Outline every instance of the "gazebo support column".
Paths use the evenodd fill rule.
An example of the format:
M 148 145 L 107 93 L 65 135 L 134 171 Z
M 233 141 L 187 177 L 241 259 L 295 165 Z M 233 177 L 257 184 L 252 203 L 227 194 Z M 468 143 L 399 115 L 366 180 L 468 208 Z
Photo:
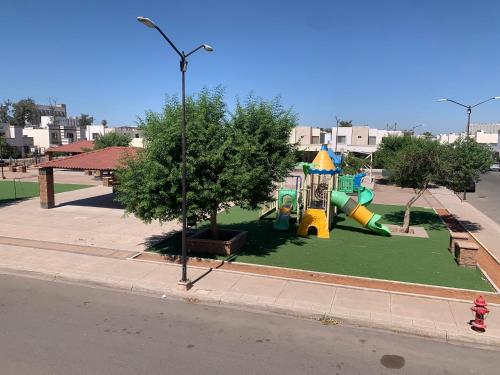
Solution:
M 39 174 L 38 181 L 39 179 L 40 199 L 40 206 L 45 209 L 55 208 L 54 182 L 53 168 L 39 168 Z

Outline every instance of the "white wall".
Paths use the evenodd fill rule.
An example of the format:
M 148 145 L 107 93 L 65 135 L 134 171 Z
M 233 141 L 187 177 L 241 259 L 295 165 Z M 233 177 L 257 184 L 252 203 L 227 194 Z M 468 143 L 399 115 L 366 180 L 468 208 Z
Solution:
M 23 135 L 34 138 L 33 139 L 33 141 L 34 145 L 40 148 L 41 152 L 44 152 L 44 150 L 50 147 L 50 133 L 49 129 L 45 128 L 24 128 L 23 131 Z
M 486 133 L 483 131 L 481 131 L 476 133 L 476 140 L 479 144 L 480 143 L 495 145 L 495 147 L 499 140 L 499 136 L 498 133 Z
M 132 138 L 131 143 L 130 141 L 130 146 L 135 147 L 144 148 L 144 138 Z
M 94 135 L 99 134 L 97 135 L 101 136 L 111 131 L 110 130 L 109 128 L 103 127 L 105 126 L 101 124 L 99 125 L 91 125 L 87 126 L 87 128 L 85 132 L 85 138 L 88 140 L 95 140 L 95 139 Z

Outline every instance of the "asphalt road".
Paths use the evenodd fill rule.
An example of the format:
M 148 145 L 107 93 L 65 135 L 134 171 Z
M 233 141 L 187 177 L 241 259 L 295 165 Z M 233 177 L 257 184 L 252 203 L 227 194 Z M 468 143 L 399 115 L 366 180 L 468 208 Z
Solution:
M 324 325 L 318 322 L 198 305 L 124 293 L 11 276 L 0 275 L 0 374 L 120 374 L 326 374 L 330 375 L 365 374 L 497 374 L 500 367 L 500 353 L 452 345 L 423 339 L 349 327 Z
M 482 176 L 480 181 L 476 185 L 476 193 L 467 193 L 467 201 L 495 221 L 500 224 L 500 172 L 488 172 Z

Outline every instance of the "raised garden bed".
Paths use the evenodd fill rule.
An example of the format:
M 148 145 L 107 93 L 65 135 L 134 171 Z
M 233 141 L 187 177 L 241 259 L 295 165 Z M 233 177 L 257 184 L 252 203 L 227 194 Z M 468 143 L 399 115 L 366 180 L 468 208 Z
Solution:
M 219 231 L 219 239 L 217 240 L 213 239 L 211 229 L 207 228 L 199 231 L 187 238 L 187 247 L 189 252 L 195 254 L 211 254 L 228 256 L 233 254 L 245 245 L 248 237 L 248 232 L 246 231 L 224 229 Z

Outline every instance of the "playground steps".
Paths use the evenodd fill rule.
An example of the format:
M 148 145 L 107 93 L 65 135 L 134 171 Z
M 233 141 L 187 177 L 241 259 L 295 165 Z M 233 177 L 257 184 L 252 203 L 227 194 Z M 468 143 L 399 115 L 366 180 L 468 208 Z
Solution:
M 318 238 L 322 238 L 329 239 L 329 231 L 326 214 L 323 209 L 318 209 L 308 208 L 305 212 L 298 229 L 297 234 L 304 237 L 308 235 L 309 227 L 315 227 L 317 231 Z

